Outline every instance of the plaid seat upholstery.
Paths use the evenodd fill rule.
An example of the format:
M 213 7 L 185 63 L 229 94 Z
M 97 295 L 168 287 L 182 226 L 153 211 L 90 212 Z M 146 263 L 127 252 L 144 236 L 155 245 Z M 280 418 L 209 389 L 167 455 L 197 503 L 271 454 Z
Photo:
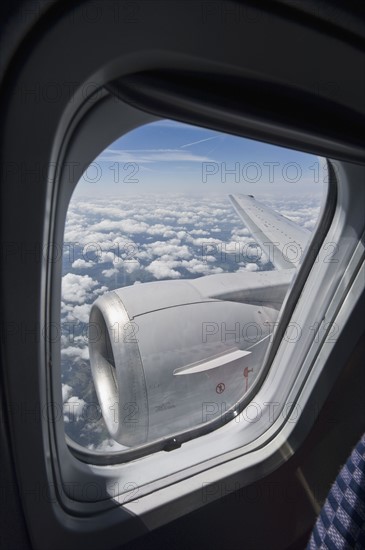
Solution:
M 365 549 L 365 434 L 364 434 L 340 472 L 330 491 L 325 503 L 318 518 L 306 550 L 324 549 L 335 550 L 356 550 Z

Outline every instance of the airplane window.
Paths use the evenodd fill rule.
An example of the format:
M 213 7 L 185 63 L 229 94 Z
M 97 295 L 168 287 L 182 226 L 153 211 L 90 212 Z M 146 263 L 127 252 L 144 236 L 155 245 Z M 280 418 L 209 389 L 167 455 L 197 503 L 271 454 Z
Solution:
M 161 120 L 137 128 L 114 142 L 86 168 L 76 188 L 68 209 L 64 238 L 61 317 L 62 336 L 61 351 L 64 430 L 71 440 L 91 451 L 122 452 L 161 440 L 173 445 L 176 436 L 220 427 L 232 419 L 245 399 L 252 395 L 264 371 L 265 357 L 288 290 L 305 254 L 326 194 L 326 176 L 321 159 L 315 156 L 169 120 Z M 300 337 L 300 327 L 288 327 L 284 337 L 292 340 Z

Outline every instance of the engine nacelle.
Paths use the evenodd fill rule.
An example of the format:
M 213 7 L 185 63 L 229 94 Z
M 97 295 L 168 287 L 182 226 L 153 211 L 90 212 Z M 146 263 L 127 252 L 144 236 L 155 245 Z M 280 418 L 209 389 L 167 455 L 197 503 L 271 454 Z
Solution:
M 224 290 L 221 283 L 227 281 L 227 275 L 216 275 L 193 280 L 153 282 L 126 287 L 106 293 L 93 304 L 90 316 L 90 327 L 96 327 L 94 337 L 89 339 L 90 359 L 94 382 L 105 422 L 111 437 L 123 445 L 131 447 L 186 431 L 219 417 L 241 400 L 262 365 L 273 324 L 278 315 L 277 295 L 273 306 L 265 306 L 219 299 L 213 296 Z M 239 280 L 242 286 L 242 275 L 248 285 L 257 274 L 241 273 Z M 208 289 L 210 296 L 205 296 L 201 289 Z M 279 293 L 282 300 L 284 292 L 282 288 Z M 216 288 L 212 292 L 212 279 Z

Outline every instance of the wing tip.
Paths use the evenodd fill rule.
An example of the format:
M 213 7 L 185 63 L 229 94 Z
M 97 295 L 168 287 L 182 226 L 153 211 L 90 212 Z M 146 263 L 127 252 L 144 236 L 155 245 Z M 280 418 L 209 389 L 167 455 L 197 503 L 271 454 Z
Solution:
M 245 198 L 251 198 L 256 200 L 254 195 L 250 194 L 229 194 L 228 196 L 232 201 L 232 199 L 236 200 L 236 197 Z

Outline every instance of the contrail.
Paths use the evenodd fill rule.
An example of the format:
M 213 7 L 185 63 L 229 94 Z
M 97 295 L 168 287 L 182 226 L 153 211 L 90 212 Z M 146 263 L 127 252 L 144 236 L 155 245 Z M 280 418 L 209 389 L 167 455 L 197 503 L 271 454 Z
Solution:
M 183 148 L 200 143 L 211 140 L 216 139 L 222 136 L 217 135 L 219 136 L 215 136 L 204 139 L 197 141 L 182 145 L 180 148 Z

